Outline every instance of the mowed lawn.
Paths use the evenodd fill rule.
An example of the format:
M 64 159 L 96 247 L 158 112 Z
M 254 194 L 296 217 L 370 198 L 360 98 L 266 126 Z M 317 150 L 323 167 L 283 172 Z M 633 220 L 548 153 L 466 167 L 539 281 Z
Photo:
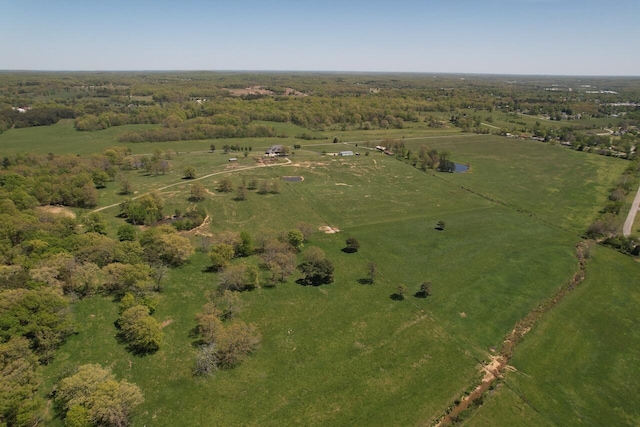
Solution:
M 640 426 L 640 384 L 638 380 L 640 373 L 640 291 L 637 286 L 640 275 L 640 265 L 629 258 L 605 248 L 596 248 L 588 265 L 586 280 L 547 315 L 523 340 L 510 363 L 518 371 L 506 373 L 505 382 L 486 398 L 485 403 L 465 426 L 494 426 L 499 419 L 500 425 L 561 426 Z
M 485 138 L 472 141 L 473 149 L 458 147 L 468 139 L 442 141 L 453 154 L 464 153 L 478 169 L 467 175 L 431 175 L 380 153 L 344 158 L 329 158 L 314 154 L 292 156 L 293 165 L 258 169 L 232 174 L 236 185 L 243 179 L 275 180 L 290 175 L 305 177 L 300 183 L 280 182 L 280 194 L 260 195 L 250 192 L 246 201 L 233 201 L 233 194 L 215 193 L 219 175 L 202 181 L 213 193 L 203 202 L 212 218 L 211 231 L 244 230 L 254 233 L 261 229 L 288 230 L 301 220 L 317 226 L 329 225 L 342 230 L 335 234 L 316 233 L 307 244 L 321 247 L 336 266 L 335 282 L 321 287 L 304 287 L 294 283 L 297 275 L 275 289 L 262 289 L 242 294 L 248 306 L 239 318 L 257 324 L 263 336 L 262 348 L 239 367 L 204 379 L 191 376 L 195 352 L 191 332 L 195 324 L 194 316 L 205 301 L 204 292 L 217 286 L 216 274 L 203 272 L 208 262 L 205 254 L 197 254 L 188 265 L 171 271 L 163 286 L 162 300 L 154 317 L 165 322 L 165 343 L 157 354 L 140 358 L 128 354 L 114 339 L 117 311 L 111 301 L 96 297 L 75 304 L 79 333 L 70 339 L 47 371 L 51 376 L 82 363 L 99 363 L 112 367 L 115 373 L 140 385 L 147 399 L 135 414 L 134 425 L 227 425 L 419 425 L 430 422 L 478 378 L 478 360 L 486 359 L 516 322 L 569 278 L 577 268 L 573 247 L 580 237 L 573 219 L 579 209 L 583 217 L 592 217 L 599 207 L 584 203 L 566 211 L 560 208 L 553 216 L 540 191 L 531 211 L 518 207 L 528 199 L 512 188 L 524 182 L 533 188 L 548 185 L 581 193 L 594 203 L 603 198 L 600 188 L 609 188 L 615 175 L 601 170 L 613 167 L 585 156 L 584 167 L 592 167 L 595 183 L 578 181 L 568 168 L 550 167 L 547 175 L 539 172 L 537 162 L 524 163 L 520 170 L 523 180 L 516 183 L 501 165 L 529 156 L 529 146 L 513 142 L 504 149 L 501 140 Z M 546 146 L 548 163 L 562 166 L 577 153 Z M 381 275 L 373 286 L 360 284 L 369 262 L 376 262 Z M 432 281 L 433 296 L 423 299 L 411 296 L 425 279 Z M 362 250 L 352 255 L 341 251 L 348 236 L 358 237 Z M 173 207 L 189 196 L 174 189 L 163 194 Z M 403 302 L 390 298 L 400 283 L 411 291 Z M 487 189 L 491 181 L 494 201 L 460 187 Z M 444 232 L 434 229 L 440 219 L 447 223 Z M 489 170 L 479 172 L 481 166 L 503 176 L 489 179 Z

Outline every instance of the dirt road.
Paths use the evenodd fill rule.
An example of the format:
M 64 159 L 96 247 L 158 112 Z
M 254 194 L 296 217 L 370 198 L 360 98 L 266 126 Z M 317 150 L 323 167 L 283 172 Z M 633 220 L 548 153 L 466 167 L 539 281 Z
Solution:
M 631 234 L 636 215 L 640 206 L 640 187 L 639 187 L 634 200 L 631 207 L 628 215 L 625 221 L 623 228 L 623 235 L 627 237 Z
M 288 158 L 284 158 L 288 163 L 281 163 L 265 165 L 261 165 L 251 166 L 228 170 L 212 173 L 187 181 L 182 180 L 179 182 L 171 184 L 156 189 L 153 191 L 162 191 L 169 188 L 180 185 L 184 185 L 187 183 L 193 182 L 208 178 L 217 175 L 226 174 L 249 170 L 259 168 L 269 167 L 286 166 L 292 164 L 292 161 Z M 101 207 L 92 211 L 97 212 L 108 209 L 116 207 L 120 205 L 120 203 L 110 205 Z M 132 200 L 137 199 L 149 193 L 144 193 L 130 199 Z

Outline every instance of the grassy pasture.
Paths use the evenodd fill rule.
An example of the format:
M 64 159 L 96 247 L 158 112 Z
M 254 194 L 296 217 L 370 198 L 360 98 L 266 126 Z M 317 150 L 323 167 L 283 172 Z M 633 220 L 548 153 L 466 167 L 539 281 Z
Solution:
M 208 262 L 200 253 L 187 266 L 169 272 L 156 318 L 167 322 L 164 344 L 158 353 L 142 358 L 131 356 L 115 342 L 113 322 L 118 316 L 111 301 L 99 298 L 81 301 L 74 306 L 80 327 L 48 370 L 51 376 L 77 364 L 93 362 L 111 366 L 117 374 L 140 385 L 147 399 L 135 418 L 136 425 L 174 425 L 176 419 L 187 425 L 413 425 L 427 422 L 442 412 L 478 375 L 477 361 L 487 358 L 491 347 L 497 347 L 512 325 L 571 276 L 577 266 L 572 251 L 578 233 L 556 224 L 573 224 L 574 210 L 558 209 L 555 214 L 543 203 L 546 193 L 535 188 L 552 184 L 564 192 L 586 194 L 595 204 L 602 196 L 593 184 L 574 180 L 575 174 L 562 166 L 571 161 L 591 169 L 599 186 L 608 187 L 615 174 L 601 172 L 616 167 L 612 160 L 554 148 L 491 137 L 460 137 L 425 140 L 435 148 L 451 150 L 454 159 L 472 162 L 472 173 L 446 176 L 424 173 L 389 156 L 373 152 L 369 156 L 325 157 L 306 149 L 292 157 L 292 165 L 237 171 L 230 175 L 237 185 L 241 179 L 275 180 L 287 175 L 304 176 L 304 182 L 281 182 L 281 194 L 263 196 L 250 192 L 246 201 L 233 201 L 233 195 L 214 192 L 221 174 L 200 181 L 213 193 L 203 202 L 212 218 L 211 231 L 232 230 L 290 229 L 299 221 L 341 228 L 340 234 L 315 234 L 309 244 L 321 247 L 336 264 L 336 282 L 319 288 L 302 287 L 291 280 L 275 289 L 261 289 L 242 295 L 249 306 L 240 318 L 257 323 L 263 335 L 263 347 L 239 368 L 219 373 L 214 379 L 194 379 L 191 374 L 194 352 L 190 332 L 207 290 L 216 287 L 216 274 L 202 272 Z M 546 149 L 549 165 L 541 170 L 538 162 L 523 162 L 516 174 L 531 178 L 519 192 L 512 189 L 514 172 L 500 165 L 533 156 L 541 156 Z M 203 166 L 211 162 L 211 171 L 228 168 L 225 155 L 180 153 L 176 161 Z M 399 283 L 407 285 L 412 295 L 423 280 L 432 280 L 434 295 L 424 300 L 408 296 L 406 301 L 393 301 L 390 297 Z M 161 193 L 169 206 L 186 206 L 188 181 Z M 377 262 L 381 276 L 375 285 L 360 285 L 368 262 Z M 361 250 L 354 255 L 340 252 L 348 235 L 361 241 Z M 486 191 L 492 184 L 491 193 L 500 204 L 460 187 Z M 575 207 L 590 217 L 599 206 L 585 202 Z M 531 204 L 531 214 L 517 208 L 528 199 L 521 192 L 539 201 Z M 149 189 L 160 182 L 154 177 L 140 177 L 139 182 L 147 180 Z M 434 229 L 438 220 L 447 221 L 443 232 Z M 503 177 L 490 177 L 491 168 Z
M 118 136 L 124 132 L 153 129 L 160 125 L 125 125 L 92 132 L 80 132 L 75 130 L 72 119 L 64 119 L 53 125 L 8 130 L 0 135 L 0 150 L 5 154 L 28 152 L 44 155 L 49 153 L 86 155 L 103 152 L 107 148 L 114 146 L 130 147 L 134 155 L 151 154 L 156 149 L 163 151 L 170 149 L 179 153 L 207 152 L 213 143 L 218 152 L 222 151 L 222 146 L 227 144 L 232 145 L 238 144 L 242 147 L 252 147 L 254 153 L 263 152 L 269 147 L 275 144 L 283 144 L 292 148 L 294 144 L 308 145 L 326 144 L 335 137 L 342 141 L 378 140 L 386 138 L 397 139 L 422 136 L 426 133 L 434 136 L 460 133 L 458 129 L 431 129 L 419 124 L 411 124 L 405 129 L 387 129 L 342 131 L 338 130 L 320 132 L 311 130 L 289 123 L 258 121 L 252 123 L 272 126 L 280 133 L 284 134 L 287 138 L 242 138 L 142 143 L 127 143 L 118 141 Z M 305 133 L 321 139 L 317 140 L 305 140 L 296 137 Z M 231 152 L 231 157 L 239 154 Z
M 85 155 L 99 153 L 112 146 L 129 146 L 134 154 L 150 154 L 156 149 L 165 150 L 170 149 L 180 153 L 189 152 L 208 151 L 211 144 L 215 144 L 220 152 L 224 144 L 237 144 L 243 147 L 252 146 L 254 150 L 267 148 L 274 144 L 280 144 L 293 145 L 294 136 L 300 133 L 303 128 L 294 125 L 271 122 L 258 122 L 256 123 L 274 126 L 277 130 L 285 133 L 289 138 L 244 138 L 186 141 L 159 142 L 149 143 L 126 143 L 118 141 L 118 136 L 125 132 L 158 128 L 161 125 L 126 125 L 114 127 L 99 131 L 85 132 L 75 131 L 72 119 L 64 119 L 53 125 L 18 129 L 12 129 L 0 134 L 0 148 L 3 153 L 10 154 L 28 151 L 37 154 L 74 154 Z
M 623 160 L 578 152 L 559 146 L 551 146 L 537 142 L 515 140 L 501 137 L 476 135 L 472 136 L 461 135 L 457 137 L 406 141 L 407 146 L 415 153 L 423 145 L 433 149 L 450 151 L 452 161 L 470 165 L 469 173 L 461 174 L 435 174 L 439 178 L 515 209 L 576 233 L 582 233 L 595 217 L 599 208 L 604 205 L 611 186 L 629 164 Z
M 617 426 L 640 424 L 640 386 L 638 382 L 638 349 L 640 345 L 640 293 L 637 288 L 637 279 L 640 274 L 640 265 L 629 258 L 605 248 L 596 248 L 588 267 L 586 280 L 529 333 L 517 350 L 511 362 L 518 372 L 508 372 L 505 382 L 488 397 L 485 403 L 465 425 L 476 426 L 495 425 L 495 419 L 506 425 L 600 425 Z
M 125 145 L 117 141 L 118 136 L 125 131 L 153 129 L 158 125 L 128 125 L 109 128 L 101 131 L 91 132 L 80 132 L 75 130 L 72 119 L 64 119 L 53 125 L 8 130 L 0 135 L 0 149 L 5 154 L 13 154 L 27 151 L 32 153 L 45 155 L 51 152 L 55 154 L 72 154 L 87 155 L 95 153 L 100 153 L 109 147 L 117 145 Z

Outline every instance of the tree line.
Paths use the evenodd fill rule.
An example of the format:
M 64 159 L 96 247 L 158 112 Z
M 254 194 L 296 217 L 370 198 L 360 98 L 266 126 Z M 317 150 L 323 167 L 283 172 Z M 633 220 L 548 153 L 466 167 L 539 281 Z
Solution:
M 162 333 L 159 323 L 153 316 L 166 269 L 185 263 L 194 252 L 191 242 L 169 226 L 151 228 L 141 232 L 128 223 L 118 228 L 116 239 L 107 235 L 106 220 L 98 213 L 86 213 L 77 218 L 38 208 L 52 199 L 37 199 L 39 180 L 48 174 L 50 182 L 73 182 L 74 176 L 83 175 L 82 181 L 96 188 L 89 173 L 91 164 L 72 157 L 51 157 L 45 158 L 23 155 L 9 158 L 0 174 L 0 422 L 6 425 L 36 425 L 45 419 L 46 403 L 40 398 L 43 381 L 41 365 L 49 363 L 56 357 L 56 351 L 77 328 L 71 308 L 74 301 L 100 294 L 112 296 L 119 306 L 120 314 L 114 331 L 129 351 L 140 355 L 155 351 L 162 345 Z M 141 393 L 135 385 L 116 380 L 99 366 L 80 367 L 77 373 L 60 382 L 53 391 L 56 408 L 69 423 L 84 419 L 84 425 L 126 425 L 132 409 L 142 401 Z M 69 384 L 79 378 L 86 382 L 84 391 L 78 390 Z M 93 382 L 94 373 L 101 380 Z

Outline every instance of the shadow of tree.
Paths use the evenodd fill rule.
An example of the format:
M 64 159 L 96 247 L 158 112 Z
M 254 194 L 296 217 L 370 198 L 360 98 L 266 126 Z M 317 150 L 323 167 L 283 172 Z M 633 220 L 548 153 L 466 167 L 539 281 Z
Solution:
M 390 295 L 390 299 L 394 300 L 395 301 L 402 301 L 405 299 L 403 295 L 402 294 L 394 293 Z
M 345 247 L 340 250 L 344 253 L 356 253 L 357 251 L 357 249 L 346 247 Z

